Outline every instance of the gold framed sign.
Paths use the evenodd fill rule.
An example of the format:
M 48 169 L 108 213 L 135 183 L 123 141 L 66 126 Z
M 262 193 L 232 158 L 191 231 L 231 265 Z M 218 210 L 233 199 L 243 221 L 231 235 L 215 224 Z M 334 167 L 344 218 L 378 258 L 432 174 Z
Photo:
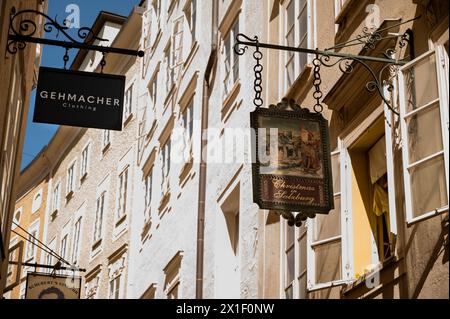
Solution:
M 298 212 L 306 213 L 311 218 L 317 213 L 327 215 L 334 206 L 332 184 L 331 159 L 329 143 L 328 122 L 320 113 L 312 113 L 307 109 L 301 107 L 292 102 L 288 103 L 284 99 L 283 103 L 266 108 L 259 108 L 251 113 L 251 126 L 254 134 L 253 153 L 255 157 L 252 164 L 253 176 L 253 193 L 254 201 L 262 209 Z M 288 106 L 292 110 L 287 110 Z
M 32 272 L 27 274 L 25 299 L 80 299 L 81 283 L 81 277 L 77 276 L 70 276 L 54 275 L 43 273 Z

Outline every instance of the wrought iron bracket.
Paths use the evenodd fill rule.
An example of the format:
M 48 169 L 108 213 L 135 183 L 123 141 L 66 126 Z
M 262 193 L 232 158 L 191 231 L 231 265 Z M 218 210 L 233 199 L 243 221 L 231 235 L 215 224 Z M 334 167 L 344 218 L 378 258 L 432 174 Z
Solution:
M 363 34 L 354 39 L 325 50 L 301 48 L 259 42 L 257 37 L 251 38 L 241 33 L 236 35 L 234 50 L 237 55 L 243 55 L 249 47 L 263 48 L 308 54 L 314 55 L 315 81 L 320 82 L 320 77 L 315 76 L 319 73 L 321 66 L 330 67 L 338 66 L 341 72 L 348 74 L 352 73 L 354 69 L 354 63 L 360 64 L 363 68 L 367 70 L 373 79 L 366 84 L 366 89 L 370 92 L 377 92 L 390 110 L 398 116 L 398 112 L 391 106 L 389 99 L 384 94 L 384 89 L 386 86 L 389 92 L 393 87 L 391 81 L 384 81 L 385 71 L 390 71 L 390 80 L 396 75 L 399 67 L 406 64 L 410 60 L 406 59 L 394 59 L 393 56 L 396 52 L 397 44 L 400 48 L 404 48 L 408 43 L 410 46 L 410 52 L 409 57 L 413 58 L 414 47 L 412 31 L 409 29 L 403 34 L 390 35 L 382 37 L 380 33 L 397 26 L 419 19 L 421 16 L 373 32 L 369 32 L 367 28 L 363 28 Z M 396 38 L 396 46 L 385 51 L 381 57 L 371 56 L 357 55 L 335 52 L 334 49 L 338 49 L 359 44 L 364 46 L 365 49 L 374 49 L 376 43 L 382 40 Z M 376 73 L 368 63 L 379 63 L 383 64 L 380 70 Z M 315 97 L 322 96 L 317 84 L 316 88 Z M 321 104 L 318 99 L 316 106 Z
M 112 53 L 144 57 L 144 52 L 140 50 L 135 50 L 96 45 L 93 44 L 94 41 L 105 42 L 109 40 L 97 37 L 91 28 L 87 27 L 79 28 L 77 33 L 78 39 L 76 39 L 67 33 L 67 27 L 64 20 L 62 24 L 57 22 L 57 18 L 53 19 L 47 15 L 39 11 L 33 10 L 24 10 L 17 12 L 13 6 L 10 13 L 10 20 L 7 46 L 6 51 L 11 54 L 15 54 L 20 50 L 25 49 L 27 43 L 36 43 L 63 47 L 67 49 L 82 49 L 94 51 L 98 51 L 104 53 Z M 68 40 L 65 41 L 35 37 L 36 33 L 40 33 L 34 20 L 26 16 L 28 15 L 35 15 L 43 17 L 43 29 L 45 33 L 51 33 L 56 31 L 56 38 L 61 34 Z M 25 18 L 19 21 L 20 17 L 25 17 Z

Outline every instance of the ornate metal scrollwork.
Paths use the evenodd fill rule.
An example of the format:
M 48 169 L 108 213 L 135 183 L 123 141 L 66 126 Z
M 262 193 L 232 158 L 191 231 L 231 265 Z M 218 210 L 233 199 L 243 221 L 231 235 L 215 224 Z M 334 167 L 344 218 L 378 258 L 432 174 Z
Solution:
M 354 62 L 358 63 L 362 66 L 368 71 L 372 78 L 372 80 L 366 83 L 366 87 L 367 91 L 372 92 L 377 91 L 380 96 L 389 109 L 395 114 L 398 115 L 398 112 L 392 107 L 388 98 L 384 94 L 384 87 L 387 86 L 388 91 L 392 91 L 392 84 L 390 80 L 386 81 L 383 81 L 383 76 L 387 68 L 395 66 L 395 60 L 391 63 L 386 63 L 377 74 L 372 69 L 366 62 L 360 59 L 354 57 L 350 58 L 346 57 L 340 57 L 335 59 L 337 60 L 332 63 L 330 55 L 322 55 L 318 59 L 323 66 L 328 67 L 332 67 L 338 65 L 340 71 L 347 74 L 351 74 L 354 70 Z M 391 54 L 393 49 L 389 49 L 386 54 Z
M 43 17 L 45 22 L 43 25 L 43 29 L 45 33 L 51 33 L 56 31 L 56 38 L 61 34 L 72 43 L 80 44 L 92 44 L 95 40 L 105 42 L 110 41 L 96 36 L 91 28 L 87 27 L 79 28 L 77 32 L 78 39 L 74 38 L 66 32 L 67 28 L 65 19 L 61 25 L 57 20 L 57 16 L 53 19 L 47 15 L 39 11 L 33 10 L 23 10 L 16 13 L 15 7 L 13 7 L 10 14 L 9 33 L 9 39 L 7 45 L 7 52 L 14 55 L 19 50 L 23 50 L 26 46 L 26 41 L 14 39 L 10 36 L 31 37 L 38 33 L 38 27 L 35 21 L 29 18 L 25 18 L 22 20 L 19 19 L 29 14 Z

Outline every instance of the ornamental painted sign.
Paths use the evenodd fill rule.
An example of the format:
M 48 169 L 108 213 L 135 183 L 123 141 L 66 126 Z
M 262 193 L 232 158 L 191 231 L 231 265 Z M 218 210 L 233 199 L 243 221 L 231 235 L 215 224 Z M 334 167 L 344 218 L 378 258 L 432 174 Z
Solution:
M 25 299 L 80 299 L 81 277 L 77 276 L 68 276 L 54 275 L 42 273 L 34 273 L 27 273 L 26 290 Z
M 253 161 L 253 190 L 254 202 L 258 204 L 261 209 L 300 212 L 312 217 L 317 213 L 326 214 L 334 208 L 332 184 L 331 160 L 329 144 L 328 122 L 320 113 L 311 113 L 309 110 L 284 100 L 283 103 L 266 108 L 259 108 L 251 113 L 251 126 L 255 135 L 253 155 L 257 157 Z
M 125 76 L 58 69 L 45 67 L 40 67 L 36 95 L 36 100 L 33 121 L 35 122 L 103 129 L 114 130 L 122 130 L 122 117 L 124 98 Z

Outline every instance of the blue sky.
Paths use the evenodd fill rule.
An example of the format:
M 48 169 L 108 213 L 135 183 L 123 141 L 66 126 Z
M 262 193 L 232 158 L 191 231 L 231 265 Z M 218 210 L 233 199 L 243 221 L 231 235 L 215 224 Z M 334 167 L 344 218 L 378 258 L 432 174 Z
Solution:
M 60 23 L 70 14 L 66 12 L 66 7 L 70 4 L 75 4 L 79 6 L 80 10 L 80 27 L 86 26 L 90 27 L 100 11 L 107 11 L 126 16 L 131 12 L 133 6 L 139 4 L 140 0 L 48 0 L 48 10 L 47 15 L 53 18 L 57 17 L 57 21 Z M 21 169 L 27 166 L 40 151 L 50 140 L 57 130 L 58 125 L 35 123 L 32 120 L 34 111 L 35 97 L 35 90 L 31 93 L 30 103 L 30 107 L 27 120 L 26 134 L 21 165 Z M 43 66 L 62 68 L 64 67 L 63 58 L 66 49 L 59 47 L 45 45 L 43 49 L 41 64 Z M 67 65 L 69 68 L 77 51 L 73 49 L 69 51 L 70 60 Z M 76 36 L 77 29 L 69 29 L 69 34 Z M 55 32 L 46 35 L 47 38 L 55 38 Z M 61 35 L 58 40 L 65 40 Z

